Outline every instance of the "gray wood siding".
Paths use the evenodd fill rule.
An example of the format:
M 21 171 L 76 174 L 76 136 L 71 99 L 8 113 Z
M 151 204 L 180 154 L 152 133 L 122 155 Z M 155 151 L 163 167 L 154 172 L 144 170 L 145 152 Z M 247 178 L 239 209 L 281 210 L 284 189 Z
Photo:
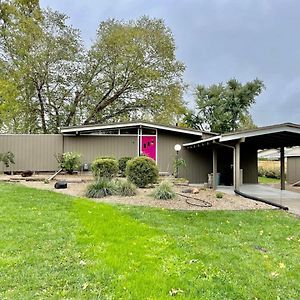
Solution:
M 91 163 L 96 157 L 101 156 L 112 156 L 118 158 L 125 156 L 133 157 L 137 156 L 137 136 L 64 136 L 64 152 L 74 151 L 82 154 L 82 159 L 83 163 Z
M 300 157 L 288 157 L 287 160 L 287 181 L 290 185 L 291 184 L 295 183 L 300 180 Z
M 179 176 L 188 179 L 192 183 L 198 183 L 207 181 L 207 167 L 210 171 L 211 167 L 211 153 L 203 151 L 188 150 L 183 147 L 179 154 L 186 162 L 187 166 L 186 168 L 180 168 L 179 172 Z M 175 144 L 179 144 L 181 145 L 185 143 L 191 142 L 198 139 L 190 136 L 180 134 L 164 132 L 165 131 L 158 131 L 158 164 L 160 171 L 165 172 L 173 173 L 173 162 L 175 158 L 176 153 L 174 149 Z
M 57 170 L 58 166 L 57 161 L 55 155 L 62 152 L 62 135 L 56 134 L 58 135 L 30 134 L 17 134 L 13 135 L 0 135 L 0 153 L 11 151 L 15 156 L 15 160 L 16 164 L 12 166 L 11 170 L 16 171 L 26 170 L 39 171 L 52 171 Z
M 258 183 L 258 166 L 257 149 L 253 148 L 250 148 L 250 147 L 246 145 L 242 145 L 241 148 L 241 169 L 243 169 L 243 183 L 254 184 Z

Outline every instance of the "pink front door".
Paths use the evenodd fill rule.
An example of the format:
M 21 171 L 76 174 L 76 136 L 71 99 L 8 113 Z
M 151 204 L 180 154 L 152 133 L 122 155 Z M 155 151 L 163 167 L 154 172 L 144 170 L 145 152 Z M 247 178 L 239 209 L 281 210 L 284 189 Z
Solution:
M 141 154 L 143 154 L 151 158 L 156 161 L 156 136 L 142 136 L 141 139 L 140 150 Z

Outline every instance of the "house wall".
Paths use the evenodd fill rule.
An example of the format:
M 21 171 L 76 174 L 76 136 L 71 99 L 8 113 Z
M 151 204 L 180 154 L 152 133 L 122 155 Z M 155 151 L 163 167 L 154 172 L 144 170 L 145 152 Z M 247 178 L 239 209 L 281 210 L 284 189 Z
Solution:
M 47 134 L 16 134 L 14 135 L 0 135 L 0 153 L 11 151 L 15 156 L 15 163 L 9 170 L 18 171 L 22 170 L 43 171 L 52 171 L 57 170 L 58 164 L 55 155 L 62 152 L 62 135 L 58 134 L 57 135 Z
M 291 184 L 295 183 L 300 180 L 300 157 L 288 157 L 287 160 L 287 181 L 290 185 Z
M 137 156 L 138 147 L 137 142 L 137 136 L 84 136 L 64 136 L 64 152 L 74 151 L 82 154 L 82 159 L 83 163 L 91 163 L 96 157 L 103 156 L 112 156 L 118 158 L 126 156 L 133 157 Z
M 246 144 L 242 144 L 241 147 L 241 160 L 240 165 L 243 170 L 243 183 L 250 184 L 257 184 L 258 182 L 258 166 L 257 149 L 255 148 L 250 147 Z
M 179 176 L 188 179 L 192 183 L 198 183 L 207 181 L 207 176 L 208 172 L 207 169 L 211 169 L 210 162 L 211 164 L 211 153 L 204 151 L 200 151 L 195 149 L 189 150 L 183 147 L 179 153 L 179 156 L 185 160 L 187 166 L 179 168 Z M 158 164 L 160 171 L 165 172 L 173 173 L 173 164 L 176 154 L 174 147 L 177 143 L 181 145 L 185 143 L 192 142 L 200 138 L 190 136 L 183 134 L 173 133 L 162 131 L 158 131 Z

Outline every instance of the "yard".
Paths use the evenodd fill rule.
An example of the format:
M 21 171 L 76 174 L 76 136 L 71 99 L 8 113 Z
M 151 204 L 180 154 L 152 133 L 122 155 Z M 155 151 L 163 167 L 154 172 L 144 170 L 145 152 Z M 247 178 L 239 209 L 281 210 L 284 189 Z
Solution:
M 282 211 L 247 211 L 239 212 L 221 211 L 191 212 L 171 211 L 166 209 L 104 204 L 52 192 L 34 189 L 14 184 L 1 184 L 0 203 L 0 299 L 43 299 L 47 298 L 64 299 L 166 299 L 171 298 L 202 299 L 297 299 L 300 293 L 300 220 Z

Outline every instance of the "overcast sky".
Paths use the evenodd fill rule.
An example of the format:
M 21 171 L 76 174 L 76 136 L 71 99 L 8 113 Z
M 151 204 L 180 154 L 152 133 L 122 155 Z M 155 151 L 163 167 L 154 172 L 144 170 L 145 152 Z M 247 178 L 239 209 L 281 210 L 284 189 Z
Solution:
M 224 82 L 234 77 L 243 82 L 258 78 L 264 81 L 267 88 L 257 99 L 256 103 L 251 111 L 254 121 L 257 125 L 264 125 L 285 122 L 291 122 L 300 123 L 300 0 L 294 0 L 128 0 L 41 0 L 41 7 L 50 7 L 65 13 L 70 17 L 69 23 L 81 30 L 86 45 L 90 45 L 94 38 L 99 22 L 112 17 L 119 19 L 133 19 L 146 15 L 153 17 L 163 18 L 174 34 L 177 47 L 177 58 L 186 64 L 185 81 L 193 87 L 197 84 L 209 85 L 213 83 Z M 193 101 L 192 95 L 188 95 L 186 100 Z

